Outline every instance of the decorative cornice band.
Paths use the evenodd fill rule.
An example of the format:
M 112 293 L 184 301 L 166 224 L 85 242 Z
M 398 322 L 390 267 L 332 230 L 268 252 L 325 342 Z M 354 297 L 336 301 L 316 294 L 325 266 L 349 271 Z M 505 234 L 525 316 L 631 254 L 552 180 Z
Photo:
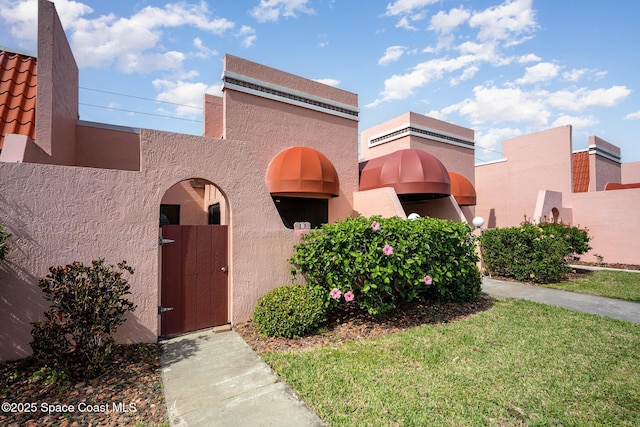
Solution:
M 371 147 L 389 142 L 396 139 L 409 135 L 432 139 L 433 140 L 449 144 L 466 148 L 474 149 L 475 144 L 473 140 L 446 133 L 430 128 L 410 124 L 408 125 L 377 136 L 371 137 L 368 142 L 368 146 Z
M 621 157 L 617 154 L 610 151 L 600 146 L 596 145 L 590 145 L 589 148 L 589 154 L 594 154 L 599 155 L 615 162 L 621 163 Z
M 230 89 L 281 102 L 306 108 L 349 119 L 358 121 L 359 109 L 353 106 L 341 103 L 324 98 L 318 97 L 288 88 L 276 85 L 226 71 L 222 75 L 223 85 L 223 89 Z

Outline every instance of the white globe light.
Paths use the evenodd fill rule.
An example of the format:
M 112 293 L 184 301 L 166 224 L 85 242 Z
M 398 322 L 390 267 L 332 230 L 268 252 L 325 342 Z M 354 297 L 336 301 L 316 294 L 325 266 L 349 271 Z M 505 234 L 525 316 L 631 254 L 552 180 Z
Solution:
M 478 217 L 474 217 L 472 221 L 473 225 L 477 228 L 481 228 L 484 224 L 484 218 L 477 216 Z
M 420 215 L 417 213 L 411 213 L 410 215 L 409 213 L 408 219 L 410 220 L 414 220 L 420 218 Z

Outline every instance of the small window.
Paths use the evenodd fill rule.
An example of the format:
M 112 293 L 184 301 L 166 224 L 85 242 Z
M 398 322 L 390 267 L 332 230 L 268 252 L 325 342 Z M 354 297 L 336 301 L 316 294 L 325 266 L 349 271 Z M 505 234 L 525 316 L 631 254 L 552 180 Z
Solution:
M 216 203 L 211 205 L 208 207 L 208 224 L 211 225 L 219 225 L 221 224 L 220 203 Z
M 160 209 L 160 226 L 165 225 L 180 225 L 180 205 L 161 204 Z
M 294 222 L 310 222 L 312 228 L 318 228 L 323 224 L 328 222 L 328 199 L 303 198 L 272 196 L 275 205 L 285 226 L 289 229 L 294 229 Z

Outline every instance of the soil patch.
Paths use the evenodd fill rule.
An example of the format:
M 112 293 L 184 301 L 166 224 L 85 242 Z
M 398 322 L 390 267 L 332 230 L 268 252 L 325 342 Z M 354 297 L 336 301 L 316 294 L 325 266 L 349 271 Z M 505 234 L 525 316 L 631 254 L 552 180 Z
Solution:
M 47 379 L 47 372 L 41 369 L 30 358 L 0 364 L 0 401 L 4 404 L 0 415 L 0 426 L 60 426 L 64 427 L 79 426 L 125 426 L 138 425 L 143 426 L 169 425 L 163 391 L 159 359 L 159 349 L 156 344 L 116 345 L 113 361 L 101 376 L 89 382 L 74 383 L 62 380 L 55 382 Z M 7 403 L 14 407 L 5 407 Z
M 315 334 L 294 339 L 265 337 L 260 334 L 251 322 L 247 322 L 234 328 L 252 348 L 256 352 L 260 354 L 270 351 L 304 351 L 327 345 L 334 345 L 346 342 L 362 340 L 404 331 L 409 328 L 429 324 L 437 324 L 453 322 L 491 308 L 494 300 L 482 293 L 478 301 L 466 303 L 433 302 L 425 303 L 406 303 L 391 313 L 378 317 L 374 317 L 358 307 L 355 303 L 349 303 L 343 304 L 331 312 L 328 323 Z

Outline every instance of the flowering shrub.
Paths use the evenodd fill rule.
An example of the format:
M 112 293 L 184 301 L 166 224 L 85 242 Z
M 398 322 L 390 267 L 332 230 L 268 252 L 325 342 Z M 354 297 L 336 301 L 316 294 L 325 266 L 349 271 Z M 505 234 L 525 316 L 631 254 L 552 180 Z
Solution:
M 411 221 L 399 218 L 360 217 L 346 219 L 306 234 L 294 249 L 294 254 L 290 261 L 295 267 L 293 274 L 300 273 L 309 284 L 322 287 L 332 298 L 335 305 L 343 294 L 345 301 L 353 301 L 373 314 L 380 314 L 395 308 L 399 301 L 435 299 L 455 301 L 468 301 L 477 299 L 480 289 L 480 275 L 476 264 L 478 259 L 474 250 L 475 242 L 469 224 L 430 218 L 421 218 Z
M 116 266 L 107 265 L 101 260 L 93 261 L 90 267 L 78 262 L 65 266 L 51 267 L 47 276 L 39 281 L 39 286 L 44 293 L 44 298 L 52 304 L 45 314 L 45 321 L 36 321 L 33 325 L 31 346 L 35 357 L 49 367 L 58 370 L 72 378 L 88 379 L 97 375 L 108 360 L 114 341 L 112 335 L 125 320 L 126 313 L 135 310 L 135 305 L 124 297 L 130 293 L 130 286 L 123 273 L 133 274 L 133 269 L 123 261 Z
M 526 221 L 517 227 L 501 228 L 486 230 L 481 239 L 481 248 L 484 266 L 489 273 L 518 280 L 539 283 L 549 283 L 559 281 L 568 270 L 568 261 L 577 256 L 586 253 L 590 248 L 588 244 L 590 239 L 586 230 L 562 224 L 548 223 L 535 224 Z
M 253 314 L 253 321 L 256 328 L 261 334 L 268 336 L 280 336 L 290 338 L 303 336 L 313 331 L 326 322 L 326 309 L 328 301 L 324 290 L 308 286 L 290 285 L 285 285 L 269 291 L 259 298 Z M 337 293 L 330 294 L 332 298 L 340 298 L 340 291 L 336 289 Z

